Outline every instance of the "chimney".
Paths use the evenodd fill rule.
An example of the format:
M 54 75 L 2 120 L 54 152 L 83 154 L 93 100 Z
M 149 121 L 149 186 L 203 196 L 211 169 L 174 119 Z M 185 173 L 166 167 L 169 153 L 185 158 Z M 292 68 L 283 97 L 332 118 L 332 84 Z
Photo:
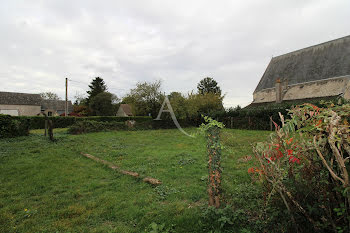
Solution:
M 281 103 L 282 101 L 282 84 L 280 78 L 277 78 L 276 81 L 275 85 L 276 97 L 276 103 Z

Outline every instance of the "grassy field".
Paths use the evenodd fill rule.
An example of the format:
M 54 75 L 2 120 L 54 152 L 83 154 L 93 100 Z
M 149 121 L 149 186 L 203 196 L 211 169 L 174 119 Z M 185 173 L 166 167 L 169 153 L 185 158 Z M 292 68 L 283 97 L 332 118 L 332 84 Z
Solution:
M 55 131 L 56 142 L 52 143 L 42 136 L 42 130 L 32 131 L 31 136 L 0 140 L 0 232 L 149 232 L 150 226 L 153 222 L 175 232 L 203 232 L 203 226 L 200 222 L 203 209 L 207 204 L 206 182 L 207 170 L 205 139 L 199 135 L 194 138 L 187 137 L 177 130 L 165 130 L 102 132 L 75 136 L 66 134 L 63 129 Z M 248 217 L 259 200 L 259 194 L 251 183 L 247 168 L 253 164 L 241 159 L 252 154 L 251 144 L 257 141 L 265 140 L 269 132 L 260 131 L 226 130 L 221 134 L 225 148 L 222 159 L 223 173 L 223 194 L 225 201 Z M 155 187 L 129 176 L 122 175 L 104 166 L 82 156 L 81 152 L 88 153 L 116 164 L 122 168 L 161 180 L 164 184 Z M 242 229 L 249 229 L 249 226 L 238 226 Z M 192 132 L 196 129 L 185 129 Z

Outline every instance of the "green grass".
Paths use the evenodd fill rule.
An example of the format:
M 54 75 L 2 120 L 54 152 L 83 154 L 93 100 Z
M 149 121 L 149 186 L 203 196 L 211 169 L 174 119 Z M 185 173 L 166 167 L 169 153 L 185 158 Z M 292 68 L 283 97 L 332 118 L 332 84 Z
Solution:
M 141 232 L 148 228 L 151 223 L 163 224 L 177 232 L 203 232 L 202 226 L 199 222 L 203 207 L 207 205 L 206 181 L 207 171 L 206 143 L 204 137 L 199 135 L 194 138 L 187 137 L 177 130 L 122 131 L 94 133 L 76 136 L 66 134 L 63 128 L 55 130 L 56 142 L 52 143 L 42 136 L 42 130 L 32 131 L 31 136 L 0 140 L 0 232 Z M 253 164 L 239 159 L 252 153 L 251 144 L 257 141 L 265 140 L 269 132 L 225 129 L 222 136 L 225 147 L 222 160 L 224 170 L 222 183 L 225 202 L 250 213 L 258 201 L 258 195 L 252 191 L 252 184 L 246 169 Z M 137 172 L 144 176 L 150 176 L 160 180 L 164 183 L 156 188 L 132 177 L 119 174 L 104 166 L 82 156 L 81 151 L 112 162 L 124 169 Z M 185 129 L 192 132 L 196 129 Z

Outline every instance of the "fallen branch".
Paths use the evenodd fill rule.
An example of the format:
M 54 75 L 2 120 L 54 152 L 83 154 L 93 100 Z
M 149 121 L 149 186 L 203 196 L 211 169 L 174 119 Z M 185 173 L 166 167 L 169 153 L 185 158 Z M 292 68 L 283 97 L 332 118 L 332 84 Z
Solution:
M 156 179 L 149 177 L 145 177 L 143 180 L 144 182 L 149 183 L 154 185 L 158 185 L 162 184 L 162 182 Z
M 130 171 L 120 169 L 118 166 L 110 162 L 99 158 L 89 154 L 83 153 L 81 152 L 82 155 L 99 163 L 101 163 L 114 170 L 115 170 L 120 173 L 126 175 L 139 178 L 140 177 L 138 173 Z M 148 177 L 144 177 L 143 180 L 144 182 L 149 183 L 153 185 L 159 185 L 163 183 L 159 180 L 154 178 Z

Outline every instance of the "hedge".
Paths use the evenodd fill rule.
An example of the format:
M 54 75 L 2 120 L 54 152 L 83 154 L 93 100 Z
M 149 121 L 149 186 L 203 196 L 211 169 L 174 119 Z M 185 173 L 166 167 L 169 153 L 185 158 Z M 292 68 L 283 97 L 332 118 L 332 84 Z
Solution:
M 29 135 L 29 121 L 25 120 L 20 120 L 8 115 L 0 115 L 0 138 L 6 138 L 20 136 L 24 136 Z
M 217 119 L 225 124 L 226 128 L 244 129 L 259 130 L 273 130 L 274 127 L 270 119 L 270 116 L 273 121 L 280 125 L 281 124 L 279 115 L 279 111 L 287 120 L 288 116 L 288 109 L 290 109 L 294 106 L 303 104 L 307 101 L 301 101 L 297 102 L 288 102 L 280 104 L 272 104 L 260 105 L 256 107 L 249 107 L 242 109 L 236 111 L 223 113 L 213 117 Z M 337 98 L 328 98 L 327 101 L 315 99 L 307 102 L 322 108 L 327 108 L 330 103 L 341 105 L 345 100 Z
M 48 119 L 53 121 L 53 124 L 54 128 L 65 128 L 70 126 L 79 121 L 84 121 L 89 120 L 87 121 L 109 122 L 124 122 L 128 120 L 134 120 L 139 123 L 144 122 L 150 121 L 153 119 L 150 117 L 138 117 L 140 116 L 133 117 L 126 117 L 104 116 L 82 117 L 64 117 L 59 116 L 55 117 L 48 117 Z M 15 116 L 17 117 L 13 117 L 21 122 L 30 120 L 30 129 L 40 129 L 45 128 L 45 117 L 43 116 Z
M 275 109 L 243 109 L 232 113 L 228 116 L 219 117 L 219 121 L 223 122 L 227 128 L 241 129 L 262 130 L 269 130 L 273 129 L 272 124 L 270 118 L 278 124 L 280 124 L 279 112 L 287 118 L 287 109 L 281 108 L 277 108 Z
M 86 120 L 84 121 L 79 121 L 75 123 L 68 128 L 68 133 L 73 134 L 81 134 L 85 133 L 96 132 L 112 130 L 123 130 L 127 129 L 127 126 L 122 122 L 116 122 L 118 121 L 112 122 L 97 121 L 91 120 Z
M 270 117 L 279 124 L 279 118 L 278 111 L 285 115 L 286 115 L 286 109 L 243 109 L 238 111 L 232 112 L 229 114 L 222 114 L 215 116 L 210 116 L 213 118 L 224 123 L 227 128 L 243 129 L 262 130 L 270 130 L 271 126 Z M 80 122 L 91 121 L 109 123 L 114 123 L 118 122 L 124 125 L 124 122 L 128 120 L 135 120 L 136 123 L 135 127 L 129 130 L 158 129 L 165 129 L 176 128 L 176 126 L 170 117 L 161 117 L 164 120 L 156 121 L 149 117 L 135 116 L 137 117 L 124 117 L 102 116 L 95 116 L 93 117 L 47 117 L 53 121 L 54 128 L 66 128 L 74 125 Z M 15 121 L 8 127 L 6 133 L 11 127 L 16 128 L 14 125 L 18 125 L 17 128 L 30 127 L 28 129 L 41 129 L 45 127 L 45 117 L 41 116 L 20 116 L 16 117 L 10 117 Z M 177 119 L 181 127 L 198 127 L 203 121 L 200 116 L 196 118 L 186 119 Z M 12 133 L 12 135 L 26 135 L 26 132 L 19 133 L 17 129 L 16 133 Z M 0 121 L 4 118 L 9 117 L 9 116 L 0 115 Z M 117 129 L 125 129 L 120 127 Z M 9 136 L 9 133 L 5 134 Z

